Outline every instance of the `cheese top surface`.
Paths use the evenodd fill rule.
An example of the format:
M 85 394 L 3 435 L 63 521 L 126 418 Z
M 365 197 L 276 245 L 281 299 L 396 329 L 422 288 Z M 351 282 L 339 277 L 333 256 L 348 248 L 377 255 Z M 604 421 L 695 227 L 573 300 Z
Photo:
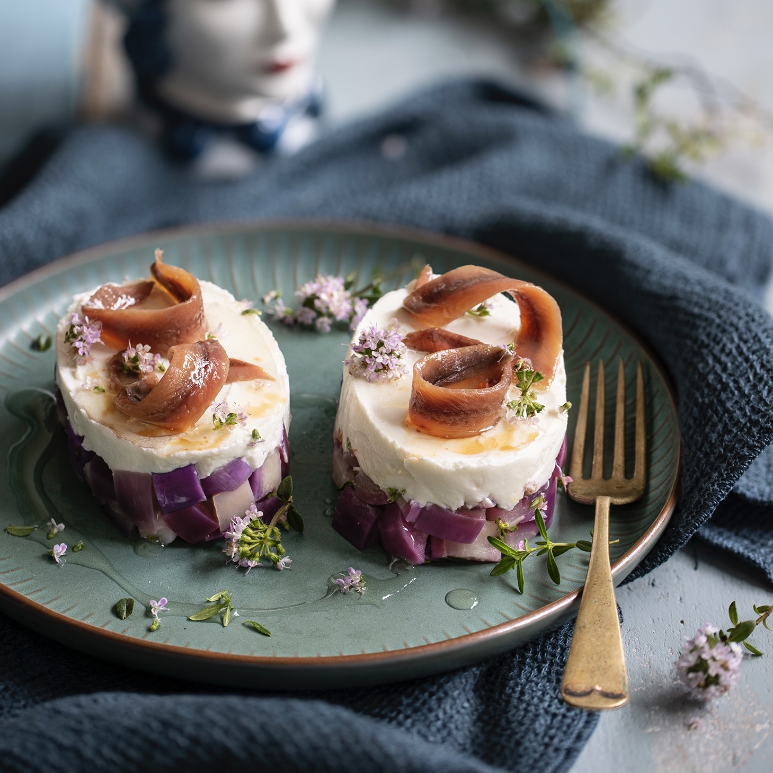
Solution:
M 270 330 L 256 314 L 242 315 L 245 306 L 224 289 L 205 281 L 200 281 L 207 327 L 217 338 L 230 357 L 257 364 L 276 379 L 239 382 L 225 385 L 213 404 L 226 402 L 229 411 L 246 413 L 246 422 L 215 429 L 212 407 L 207 410 L 190 430 L 180 433 L 169 432 L 121 414 L 114 406 L 115 392 L 111 391 L 106 364 L 117 351 L 100 343 L 92 347 L 90 360 L 84 364 L 77 364 L 70 345 L 63 340 L 71 317 L 96 290 L 76 296 L 57 330 L 57 362 L 56 377 L 73 430 L 84 438 L 83 447 L 101 456 L 111 469 L 150 473 L 170 471 L 193 463 L 202 479 L 234 458 L 243 458 L 254 468 L 260 467 L 268 455 L 280 444 L 285 426 L 289 426 L 289 383 L 284 358 Z M 88 378 L 105 389 L 104 393 L 85 387 Z M 252 430 L 258 430 L 261 440 L 253 442 Z
M 413 365 L 424 353 L 407 351 L 408 373 L 399 379 L 386 382 L 371 382 L 351 375 L 345 364 L 335 432 L 346 448 L 349 443 L 363 471 L 381 488 L 404 491 L 403 497 L 421 504 L 432 503 L 454 510 L 463 506 L 472 507 L 484 501 L 509 510 L 527 493 L 531 493 L 549 479 L 567 430 L 567 413 L 560 408 L 566 401 L 566 379 L 562 353 L 553 379 L 547 388 L 537 391 L 537 400 L 546 407 L 534 417 L 510 423 L 503 418 L 492 428 L 470 438 L 444 439 L 419 432 L 406 421 L 411 392 Z M 501 294 L 489 299 L 490 316 L 478 317 L 467 314 L 447 325 L 446 329 L 491 344 L 506 344 L 514 340 L 519 327 L 520 316 L 517 304 Z M 372 323 L 383 329 L 395 318 L 403 334 L 415 329 L 402 304 L 409 291 L 405 288 L 385 294 L 365 316 L 355 332 L 353 340 Z M 506 401 L 519 398 L 520 390 L 512 384 Z

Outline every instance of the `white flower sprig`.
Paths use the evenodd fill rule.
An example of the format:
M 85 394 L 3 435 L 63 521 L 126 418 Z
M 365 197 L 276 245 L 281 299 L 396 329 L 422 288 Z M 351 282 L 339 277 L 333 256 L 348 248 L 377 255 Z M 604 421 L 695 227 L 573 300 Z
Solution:
M 168 611 L 167 605 L 168 601 L 164 596 L 161 599 L 157 600 L 150 599 L 150 612 L 154 619 L 150 627 L 150 631 L 156 631 L 160 625 L 159 613 L 163 611 Z
M 152 354 L 150 345 L 137 344 L 136 348 L 129 341 L 129 347 L 122 354 L 124 362 L 124 371 L 128 373 L 149 373 L 153 371 L 160 359 L 160 354 Z
M 101 333 L 102 323 L 98 321 L 92 323 L 86 315 L 82 317 L 77 311 L 71 314 L 71 323 L 64 337 L 64 342 L 70 344 L 78 364 L 84 364 L 90 360 L 90 352 L 93 344 L 101 342 Z
M 400 378 L 407 373 L 407 348 L 399 331 L 397 321 L 393 320 L 384 330 L 372 325 L 362 332 L 355 343 L 351 344 L 352 356 L 344 362 L 353 376 L 363 378 L 371 382 L 384 382 Z
M 328 333 L 335 322 L 346 322 L 352 330 L 359 324 L 371 304 L 381 297 L 381 278 L 375 278 L 370 285 L 358 291 L 352 290 L 356 274 L 347 277 L 319 274 L 314 279 L 303 284 L 295 293 L 301 305 L 295 310 L 286 305 L 276 289 L 263 296 L 263 304 L 275 303 L 272 313 L 275 319 L 289 326 L 297 324 L 308 327 L 313 327 L 319 332 Z
M 349 566 L 347 577 L 342 578 L 338 578 L 333 581 L 339 586 L 339 592 L 347 595 L 350 591 L 354 591 L 361 595 L 365 594 L 366 588 L 366 584 L 361 571 Z
M 733 627 L 726 632 L 711 624 L 704 624 L 698 631 L 695 636 L 686 640 L 679 658 L 675 664 L 680 681 L 687 687 L 693 697 L 706 701 L 724 695 L 734 687 L 738 679 L 743 656 L 742 644 L 752 655 L 759 656 L 763 654 L 746 640 L 760 623 L 769 630 L 767 619 L 773 610 L 773 606 L 754 606 L 755 613 L 759 615 L 756 619 L 739 622 L 736 603 L 730 605 L 728 612 Z
M 53 516 L 46 524 L 49 528 L 47 535 L 47 539 L 53 539 L 57 534 L 65 529 L 65 525 L 62 523 L 57 524 Z
M 66 562 L 63 556 L 64 556 L 67 550 L 67 546 L 66 543 L 59 543 L 61 544 L 54 545 L 53 548 L 48 551 L 49 554 L 60 567 Z

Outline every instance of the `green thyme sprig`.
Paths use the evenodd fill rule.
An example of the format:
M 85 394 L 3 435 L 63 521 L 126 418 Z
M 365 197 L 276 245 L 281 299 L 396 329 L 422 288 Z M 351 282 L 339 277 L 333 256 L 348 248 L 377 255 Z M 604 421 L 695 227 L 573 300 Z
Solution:
M 733 627 L 729 628 L 727 632 L 720 630 L 717 635 L 718 640 L 724 643 L 736 642 L 743 643 L 744 647 L 754 656 L 761 656 L 763 653 L 755 647 L 747 642 L 746 640 L 754 631 L 757 626 L 761 624 L 768 630 L 772 630 L 768 625 L 767 621 L 773 610 L 773 605 L 753 605 L 754 612 L 759 616 L 757 618 L 739 622 L 738 614 L 735 601 L 733 601 L 728 610 L 729 617 Z
M 272 632 L 264 626 L 256 621 L 249 620 L 243 622 L 243 626 L 244 625 L 261 634 L 270 637 Z
M 523 359 L 518 359 L 513 368 L 513 373 L 516 378 L 516 384 L 522 395 L 517 399 L 507 403 L 506 407 L 513 412 L 516 418 L 531 418 L 544 409 L 544 405 L 537 402 L 536 395 L 531 387 L 545 378 L 541 373 L 530 368 Z
M 485 317 L 490 316 L 490 310 L 485 303 L 481 303 L 480 305 L 465 312 L 469 315 L 477 317 Z
M 538 508 L 535 513 L 535 520 L 542 539 L 536 540 L 532 547 L 526 539 L 521 540 L 517 548 L 513 548 L 498 537 L 488 536 L 489 543 L 502 553 L 502 559 L 491 571 L 491 576 L 498 576 L 512 570 L 516 570 L 518 591 L 523 594 L 525 584 L 523 568 L 523 561 L 534 553 L 538 556 L 546 555 L 548 573 L 552 581 L 558 586 L 561 581 L 560 573 L 555 559 L 570 550 L 576 548 L 589 553 L 593 544 L 589 541 L 579 540 L 574 543 L 553 542 L 549 539 L 543 517 Z M 615 544 L 619 540 L 614 540 L 608 544 Z
M 235 426 L 238 422 L 238 414 L 234 412 L 228 412 L 225 417 L 221 419 L 217 414 L 213 414 L 212 418 L 214 430 L 218 430 L 228 426 Z
M 351 292 L 352 298 L 361 298 L 368 302 L 370 307 L 383 296 L 383 291 L 381 286 L 385 280 L 378 272 L 375 268 L 371 283 L 367 285 L 359 290 L 352 290 L 358 275 L 358 272 L 353 272 L 346 276 L 344 282 L 344 289 Z
M 232 601 L 233 595 L 227 591 L 223 590 L 205 599 L 210 604 L 187 618 L 192 621 L 203 621 L 208 620 L 221 613 L 221 621 L 223 628 L 229 624 L 232 614 L 236 611 Z

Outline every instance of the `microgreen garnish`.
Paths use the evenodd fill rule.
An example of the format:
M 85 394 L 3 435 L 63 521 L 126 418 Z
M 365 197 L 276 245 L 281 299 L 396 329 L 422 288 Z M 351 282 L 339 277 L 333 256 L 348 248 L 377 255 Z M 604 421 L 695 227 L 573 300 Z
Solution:
M 129 597 L 121 599 L 115 604 L 115 614 L 119 619 L 124 620 L 130 616 L 131 616 L 134 610 L 134 599 Z
M 214 430 L 219 430 L 225 427 L 232 426 L 239 424 L 244 425 L 247 420 L 247 415 L 242 411 L 231 411 L 226 402 L 221 402 L 214 407 L 212 420 Z
M 231 520 L 230 527 L 225 534 L 227 542 L 224 551 L 230 560 L 239 566 L 246 567 L 248 572 L 254 567 L 263 566 L 260 559 L 269 559 L 277 570 L 288 569 L 291 561 L 281 542 L 281 534 L 277 525 L 285 513 L 287 525 L 302 534 L 304 527 L 303 521 L 293 504 L 293 486 L 291 477 L 287 476 L 280 483 L 275 494 L 283 503 L 274 515 L 269 524 L 265 524 L 262 519 L 262 512 L 258 510 L 254 502 L 246 512 L 244 518 L 236 517 Z
M 130 341 L 129 347 L 122 353 L 124 363 L 124 371 L 127 373 L 136 373 L 136 374 L 152 372 L 157 365 L 160 359 L 160 354 L 152 354 L 149 345 L 137 344 L 137 347 L 132 346 Z
M 79 552 L 85 549 L 85 545 L 82 540 L 79 540 L 72 548 L 73 552 Z
M 151 631 L 155 631 L 160 627 L 161 621 L 160 623 L 159 613 L 163 611 L 169 611 L 166 605 L 169 601 L 164 597 L 163 597 L 157 601 L 152 599 L 150 601 L 150 612 L 154 619 L 149 629 Z
M 532 370 L 523 359 L 519 359 L 513 367 L 513 373 L 516 378 L 516 385 L 521 393 L 521 397 L 506 404 L 508 410 L 507 419 L 512 420 L 531 418 L 544 409 L 544 405 L 537 402 L 535 393 L 531 389 L 533 385 L 544 379 L 543 375 L 538 371 Z
M 753 606 L 757 618 L 739 622 L 736 604 L 734 600 L 727 611 L 732 625 L 726 632 L 710 624 L 703 625 L 693 638 L 686 640 L 679 658 L 675 664 L 679 678 L 694 697 L 707 701 L 725 694 L 733 687 L 738 679 L 743 652 L 740 643 L 755 657 L 764 654 L 746 640 L 760 623 L 770 631 L 767 620 L 773 610 L 773 605 Z
M 45 334 L 41 334 L 30 342 L 30 350 L 42 352 L 47 351 L 52 346 L 52 340 L 51 336 Z
M 255 621 L 250 620 L 248 621 L 244 621 L 243 624 L 244 625 L 251 628 L 261 634 L 270 637 L 271 633 L 269 630 L 259 623 Z
M 54 518 L 51 518 L 47 523 L 49 530 L 47 534 L 47 539 L 53 539 L 55 536 L 57 534 L 65 529 L 65 525 L 63 523 L 57 524 Z
M 158 362 L 156 366 L 159 371 L 163 373 L 167 370 L 165 366 L 162 362 Z
M 491 576 L 499 576 L 511 570 L 516 569 L 518 593 L 524 593 L 524 584 L 523 561 L 535 552 L 537 556 L 546 555 L 548 575 L 557 586 L 561 581 L 560 573 L 555 558 L 572 549 L 577 548 L 585 552 L 591 552 L 591 542 L 582 539 L 574 543 L 552 542 L 548 536 L 542 513 L 537 505 L 535 509 L 535 520 L 542 539 L 536 540 L 532 547 L 526 539 L 521 540 L 516 548 L 510 546 L 499 537 L 488 536 L 488 542 L 502 553 L 502 559 L 491 571 Z M 501 535 L 505 532 L 515 530 L 504 523 L 500 524 L 501 519 L 496 522 Z M 619 540 L 614 540 L 608 544 L 614 544 Z M 542 499 L 541 495 L 533 501 Z
M 223 628 L 229 624 L 232 613 L 236 616 L 238 616 L 232 603 L 232 594 L 225 590 L 217 593 L 205 600 L 210 604 L 187 618 L 192 621 L 204 621 L 210 619 L 216 615 L 221 613 L 221 621 Z
M 34 525 L 32 526 L 20 526 L 10 525 L 5 527 L 5 531 L 12 536 L 23 537 L 29 536 L 32 532 L 36 530 L 38 527 Z
M 48 552 L 49 556 L 51 556 L 57 564 L 61 567 L 65 562 L 64 556 L 67 550 L 67 545 L 64 543 L 60 543 L 62 544 L 55 545 Z
M 568 413 L 572 406 L 572 404 L 569 400 L 559 407 L 559 410 L 565 413 Z
M 354 591 L 361 595 L 365 593 L 366 589 L 366 584 L 361 571 L 349 566 L 347 576 L 335 579 L 334 582 L 339 586 L 338 591 L 347 595 L 350 591 Z
M 262 441 L 261 435 L 257 429 L 253 429 L 251 433 L 251 439 L 250 446 L 253 446 Z
M 361 377 L 371 382 L 383 382 L 401 378 L 407 371 L 407 348 L 399 331 L 397 321 L 393 319 L 390 324 L 383 330 L 371 325 L 361 332 L 356 342 L 351 345 L 352 356 L 344 362 L 354 377 Z
M 490 316 L 490 305 L 486 302 L 485 302 L 474 308 L 465 312 L 469 315 L 477 317 L 485 317 Z
M 91 323 L 87 316 L 81 317 L 79 313 L 75 312 L 71 316 L 71 322 L 68 329 L 65 333 L 64 339 L 65 343 L 69 343 L 74 351 L 78 364 L 83 364 L 90 359 L 90 350 L 95 343 L 101 342 L 101 331 L 102 325 L 99 321 Z

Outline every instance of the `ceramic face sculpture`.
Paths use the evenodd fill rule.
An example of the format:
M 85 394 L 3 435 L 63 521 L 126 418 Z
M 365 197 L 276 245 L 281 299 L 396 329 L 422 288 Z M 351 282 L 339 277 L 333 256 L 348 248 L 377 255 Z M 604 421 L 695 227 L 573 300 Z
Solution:
M 165 118 L 167 147 L 176 156 L 193 158 L 204 149 L 208 136 L 228 130 L 257 150 L 270 153 L 293 118 L 318 112 L 319 97 L 313 63 L 321 30 L 336 0 L 144 0 L 132 15 L 124 44 L 135 71 L 141 97 Z

